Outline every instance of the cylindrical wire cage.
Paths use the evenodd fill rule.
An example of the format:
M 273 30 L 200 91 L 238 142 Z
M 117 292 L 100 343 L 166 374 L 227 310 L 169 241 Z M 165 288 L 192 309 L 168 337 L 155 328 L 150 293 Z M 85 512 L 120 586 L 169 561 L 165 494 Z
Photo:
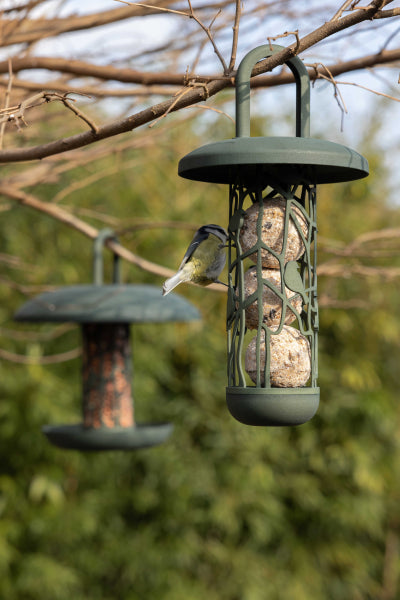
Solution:
M 316 270 L 316 186 L 295 186 L 287 191 L 278 186 L 267 192 L 263 197 L 263 189 L 249 190 L 240 183 L 230 186 L 229 224 L 228 277 L 229 284 L 227 318 L 228 342 L 228 385 L 233 386 L 245 386 L 245 378 L 242 356 L 246 327 L 246 311 L 256 304 L 257 315 L 253 315 L 252 323 L 257 322 L 252 328 L 257 330 L 257 387 L 271 387 L 270 374 L 270 353 L 267 351 L 264 369 L 260 369 L 260 349 L 261 339 L 269 348 L 271 336 L 276 336 L 280 334 L 287 320 L 287 313 L 291 312 L 300 332 L 309 342 L 311 359 L 310 364 L 310 385 L 315 388 L 318 375 L 318 369 L 315 357 L 317 353 L 318 335 L 317 275 Z M 263 242 L 265 226 L 264 216 L 264 203 L 276 198 L 285 202 L 281 244 L 278 251 Z M 245 207 L 249 201 L 259 207 L 256 226 L 256 243 L 249 249 L 243 251 L 241 240 L 241 233 L 244 221 Z M 289 222 L 300 239 L 300 244 L 303 251 L 299 261 L 287 260 Z M 275 258 L 279 279 L 284 284 L 279 287 L 268 279 L 263 279 L 263 254 Z M 256 289 L 247 295 L 245 288 L 246 261 L 255 262 Z M 279 311 L 272 307 L 268 313 L 264 314 L 264 304 L 265 286 L 271 291 Z M 307 224 L 305 233 L 298 219 L 299 212 Z M 301 300 L 301 308 L 293 301 L 297 299 Z M 284 288 L 288 288 L 292 293 L 289 297 Z M 267 221 L 267 226 L 271 225 L 271 221 Z
M 228 379 L 227 398 L 234 411 L 238 392 L 248 394 L 249 378 L 246 374 L 252 366 L 253 396 L 259 389 L 261 396 L 270 393 L 270 400 L 281 402 L 283 394 L 293 395 L 296 381 L 301 380 L 301 402 L 296 398 L 298 408 L 306 401 L 309 412 L 318 406 L 319 390 L 317 386 L 318 368 L 318 320 L 316 254 L 316 188 L 312 185 L 296 185 L 284 187 L 278 183 L 265 189 L 263 183 L 249 187 L 239 181 L 230 185 L 229 208 L 228 291 L 227 314 L 228 348 Z M 252 418 L 252 403 L 247 401 L 239 417 L 249 424 L 259 424 L 259 417 Z M 245 231 L 247 212 L 250 208 L 254 217 Z M 282 424 L 277 417 L 267 417 L 268 424 Z M 248 345 L 249 330 L 256 330 L 256 335 Z M 280 346 L 288 346 L 288 340 L 291 346 L 285 356 Z M 273 245 L 268 245 L 269 239 L 269 231 L 273 231 Z M 249 357 L 249 349 L 253 350 L 252 361 Z M 271 368 L 275 369 L 275 377 L 271 377 Z

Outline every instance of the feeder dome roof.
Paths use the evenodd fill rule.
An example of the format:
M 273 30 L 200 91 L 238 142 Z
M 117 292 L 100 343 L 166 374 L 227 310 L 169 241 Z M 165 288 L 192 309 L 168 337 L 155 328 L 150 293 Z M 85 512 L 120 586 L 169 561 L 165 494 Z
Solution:
M 172 321 L 189 321 L 199 319 L 200 315 L 198 309 L 181 296 L 173 294 L 163 297 L 159 287 L 144 284 L 126 285 L 115 284 L 103 285 L 93 285 L 85 285 L 69 286 L 53 291 L 44 293 L 28 301 L 16 312 L 14 318 L 18 321 L 41 322 L 116 322 L 137 323 L 150 322 L 154 323 Z
M 182 158 L 178 166 L 178 175 L 191 180 L 224 184 L 235 183 L 238 176 L 247 186 L 253 182 L 276 180 L 290 184 L 313 184 L 330 183 L 360 179 L 369 174 L 368 161 L 356 151 L 337 143 L 308 137 L 237 137 L 209 144 L 196 149 Z

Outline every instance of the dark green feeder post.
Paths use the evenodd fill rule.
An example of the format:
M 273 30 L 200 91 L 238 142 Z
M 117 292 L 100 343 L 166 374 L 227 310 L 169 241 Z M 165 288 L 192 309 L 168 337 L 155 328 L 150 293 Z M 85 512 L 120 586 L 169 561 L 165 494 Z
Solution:
M 76 322 L 81 324 L 82 340 L 82 401 L 83 423 L 75 425 L 47 426 L 42 429 L 51 442 L 59 447 L 82 450 L 132 450 L 159 444 L 168 438 L 172 431 L 172 424 L 160 423 L 142 425 L 135 422 L 132 392 L 132 362 L 130 336 L 130 323 L 159 323 L 173 321 L 189 321 L 200 318 L 198 310 L 182 297 L 174 293 L 163 299 L 159 287 L 148 285 L 124 285 L 120 283 L 119 258 L 114 254 L 113 284 L 104 285 L 102 251 L 105 239 L 114 238 L 112 231 L 104 229 L 94 243 L 94 284 L 73 286 L 42 294 L 22 306 L 15 315 L 16 321 L 43 322 Z
M 355 151 L 342 145 L 310 137 L 310 82 L 307 70 L 299 58 L 295 57 L 287 61 L 296 81 L 296 137 L 250 137 L 250 79 L 253 66 L 260 60 L 282 50 L 282 46 L 266 45 L 254 49 L 241 61 L 236 78 L 236 137 L 198 148 L 181 159 L 178 169 L 179 175 L 192 180 L 229 184 L 229 224 L 227 329 L 228 333 L 228 384 L 226 398 L 229 410 L 236 419 L 245 424 L 273 426 L 302 424 L 313 417 L 319 404 L 317 341 L 318 337 L 318 320 L 316 258 L 316 184 L 355 180 L 368 175 L 368 161 Z

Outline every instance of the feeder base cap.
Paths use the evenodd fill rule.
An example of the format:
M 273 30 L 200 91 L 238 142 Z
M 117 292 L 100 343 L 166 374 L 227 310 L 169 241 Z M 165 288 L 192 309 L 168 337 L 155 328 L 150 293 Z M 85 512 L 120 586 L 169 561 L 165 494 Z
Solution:
M 320 391 L 318 387 L 290 388 L 267 388 L 245 387 L 226 387 L 226 399 L 228 408 L 232 416 L 241 423 L 254 426 L 293 426 L 302 424 L 310 420 L 315 414 L 319 405 Z
M 163 443 L 171 434 L 173 429 L 173 425 L 169 423 L 159 423 L 155 424 L 139 424 L 135 426 L 127 428 L 119 427 L 110 428 L 106 427 L 96 428 L 85 428 L 82 424 L 72 425 L 44 426 L 42 430 L 52 444 L 62 448 L 86 451 L 117 450 L 134 450 L 149 447 Z

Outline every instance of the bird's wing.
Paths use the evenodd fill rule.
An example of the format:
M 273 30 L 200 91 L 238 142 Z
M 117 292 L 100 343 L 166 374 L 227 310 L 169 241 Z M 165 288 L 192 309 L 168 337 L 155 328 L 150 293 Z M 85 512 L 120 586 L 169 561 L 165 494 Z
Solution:
M 188 261 L 193 254 L 196 249 L 199 245 L 199 244 L 205 240 L 209 237 L 209 233 L 205 232 L 201 232 L 197 231 L 192 241 L 186 251 L 178 270 L 182 269 L 182 268 Z

